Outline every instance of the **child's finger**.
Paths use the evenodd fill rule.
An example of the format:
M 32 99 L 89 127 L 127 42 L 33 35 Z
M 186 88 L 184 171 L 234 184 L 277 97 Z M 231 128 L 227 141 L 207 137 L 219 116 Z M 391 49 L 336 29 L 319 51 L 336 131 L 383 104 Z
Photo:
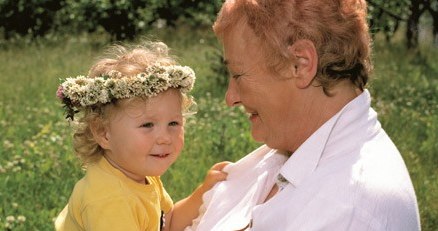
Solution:
M 228 173 L 218 170 L 214 170 L 210 171 L 210 174 L 209 174 L 212 179 L 216 182 L 218 181 L 222 181 L 226 180 L 226 179 L 228 175 Z
M 223 168 L 229 164 L 233 162 L 228 161 L 225 161 L 217 163 L 212 166 L 211 170 L 215 170 L 222 171 Z

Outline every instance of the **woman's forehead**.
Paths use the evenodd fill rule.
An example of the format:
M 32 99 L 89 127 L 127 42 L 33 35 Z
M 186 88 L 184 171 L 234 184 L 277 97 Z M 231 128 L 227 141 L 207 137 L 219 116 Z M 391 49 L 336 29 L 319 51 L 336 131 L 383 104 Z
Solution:
M 228 68 L 232 70 L 242 68 L 248 69 L 249 68 L 254 68 L 254 66 L 258 66 L 266 64 L 263 58 L 263 52 L 260 45 L 259 40 L 251 30 L 252 29 L 248 28 L 243 30 L 233 30 L 232 33 L 227 34 L 224 38 L 224 63 Z

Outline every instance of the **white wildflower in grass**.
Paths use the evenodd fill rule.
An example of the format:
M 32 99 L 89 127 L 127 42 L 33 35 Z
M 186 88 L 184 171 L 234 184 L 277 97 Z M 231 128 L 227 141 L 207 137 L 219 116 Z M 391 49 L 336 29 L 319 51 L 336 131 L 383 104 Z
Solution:
M 57 138 L 54 136 L 50 136 L 50 141 L 55 142 L 57 141 Z
M 13 147 L 15 145 L 13 143 L 8 140 L 6 140 L 3 142 L 3 146 L 5 149 L 9 149 Z
M 15 221 L 15 217 L 11 215 L 6 217 L 6 221 L 9 223 L 13 223 Z
M 9 162 L 11 161 L 7 162 L 6 167 L 8 169 L 10 169 L 14 167 L 14 166 L 13 162 Z
M 6 173 L 6 169 L 2 166 L 0 164 L 0 173 Z
M 14 208 L 18 208 L 18 203 L 14 202 L 12 204 L 13 209 Z
M 17 221 L 20 223 L 24 223 L 26 221 L 26 217 L 22 215 L 20 215 L 17 217 Z

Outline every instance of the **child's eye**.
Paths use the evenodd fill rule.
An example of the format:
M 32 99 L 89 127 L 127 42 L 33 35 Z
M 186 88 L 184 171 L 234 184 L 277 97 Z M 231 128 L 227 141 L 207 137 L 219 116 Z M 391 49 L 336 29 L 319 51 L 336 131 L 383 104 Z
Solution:
M 145 123 L 141 126 L 147 128 L 151 128 L 155 125 L 151 122 L 147 122 L 149 123 Z
M 180 123 L 176 121 L 173 121 L 168 124 L 171 126 L 178 126 Z

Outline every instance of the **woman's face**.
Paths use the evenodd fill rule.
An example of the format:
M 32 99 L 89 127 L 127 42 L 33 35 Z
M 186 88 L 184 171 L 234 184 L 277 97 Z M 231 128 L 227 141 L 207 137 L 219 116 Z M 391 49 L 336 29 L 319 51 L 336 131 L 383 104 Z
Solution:
M 299 94 L 301 94 L 294 83 L 294 78 L 289 78 L 278 76 L 267 69 L 257 43 L 258 39 L 246 25 L 244 26 L 237 26 L 224 36 L 223 40 L 225 61 L 230 73 L 229 85 L 226 94 L 226 101 L 229 106 L 233 106 L 242 105 L 248 114 L 251 125 L 252 136 L 256 141 L 266 143 L 269 147 L 282 150 L 294 151 L 299 142 L 297 138 L 301 130 L 300 118 L 302 118 L 305 107 L 300 99 Z

